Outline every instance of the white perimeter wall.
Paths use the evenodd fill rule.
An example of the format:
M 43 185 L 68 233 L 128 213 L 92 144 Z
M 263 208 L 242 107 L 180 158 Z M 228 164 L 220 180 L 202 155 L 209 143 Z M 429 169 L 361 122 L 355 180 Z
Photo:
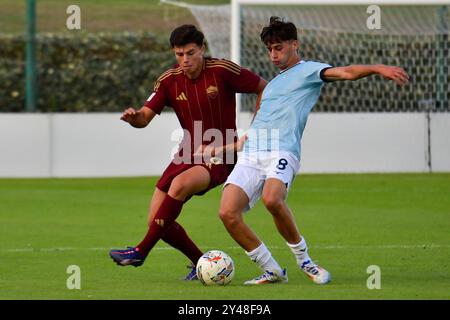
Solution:
M 161 175 L 177 145 L 176 139 L 172 138 L 173 133 L 179 126 L 176 116 L 171 113 L 165 113 L 155 118 L 147 128 L 135 129 L 119 119 L 120 113 L 78 114 L 0 114 L 0 177 L 88 177 Z M 428 172 L 428 140 L 426 115 L 418 113 L 378 113 L 324 114 L 312 113 L 309 118 L 303 138 L 301 171 L 309 173 L 362 172 Z M 432 170 L 450 172 L 450 113 L 431 114 L 431 156 Z M 246 128 L 251 118 L 251 114 L 243 114 L 240 119 L 241 127 Z

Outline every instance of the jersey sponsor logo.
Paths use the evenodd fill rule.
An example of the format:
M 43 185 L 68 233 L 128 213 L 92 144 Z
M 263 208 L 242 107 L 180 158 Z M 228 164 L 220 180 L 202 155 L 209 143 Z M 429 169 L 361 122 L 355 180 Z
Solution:
M 188 100 L 187 97 L 183 91 L 182 93 L 177 96 L 176 99 L 178 101 L 186 101 Z
M 215 86 L 210 85 L 206 90 L 207 92 L 208 97 L 212 99 L 215 99 L 217 97 L 218 93 L 218 88 Z

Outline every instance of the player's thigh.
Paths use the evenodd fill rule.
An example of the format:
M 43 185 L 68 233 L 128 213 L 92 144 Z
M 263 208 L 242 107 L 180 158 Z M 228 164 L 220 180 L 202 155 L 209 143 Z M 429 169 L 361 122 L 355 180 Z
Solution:
M 265 204 L 280 201 L 286 199 L 288 191 L 299 168 L 299 161 L 293 157 L 290 153 L 285 152 L 281 152 L 265 164 L 264 170 L 266 174 L 266 179 L 262 193 L 262 199 Z
M 205 167 L 199 165 L 188 169 L 180 174 L 174 178 L 169 189 L 168 194 L 172 197 L 178 198 L 180 197 L 184 197 L 195 194 L 204 190 L 208 188 L 211 180 L 210 173 Z
M 157 188 L 155 188 L 152 198 L 150 202 L 148 213 L 148 223 L 153 220 L 164 199 L 166 195 L 166 193 Z
M 231 191 L 227 191 L 228 185 L 233 185 L 232 190 L 235 190 L 235 187 L 238 187 L 240 192 L 234 191 L 232 192 L 237 194 L 244 195 L 245 193 L 245 205 L 243 211 L 245 212 L 251 209 L 256 203 L 261 196 L 262 188 L 264 184 L 265 177 L 261 169 L 256 167 L 252 167 L 238 163 L 236 165 L 225 183 L 224 191 L 225 195 Z M 226 201 L 222 201 L 225 208 L 229 209 L 233 203 L 232 209 L 236 208 L 234 202 L 229 202 L 230 203 L 229 207 L 226 206 L 228 202 Z M 240 199 L 244 199 L 244 197 L 240 197 Z M 241 209 L 242 205 L 238 208 Z
M 220 210 L 219 214 L 222 219 L 226 218 L 230 216 L 238 215 L 245 211 L 248 206 L 249 202 L 249 198 L 245 191 L 240 187 L 234 184 L 230 183 L 225 186 L 222 194 L 220 206 Z

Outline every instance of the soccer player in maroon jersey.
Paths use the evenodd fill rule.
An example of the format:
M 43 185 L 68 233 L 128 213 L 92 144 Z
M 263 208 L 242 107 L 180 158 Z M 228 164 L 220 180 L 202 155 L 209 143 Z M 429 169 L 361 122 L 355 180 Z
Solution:
M 228 60 L 203 57 L 205 53 L 204 34 L 192 25 L 184 25 L 175 29 L 170 36 L 170 42 L 178 64 L 173 68 L 166 71 L 156 81 L 154 91 L 140 109 L 129 108 L 124 111 L 121 119 L 136 128 L 146 127 L 156 115 L 161 113 L 164 107 L 171 107 L 176 114 L 185 134 L 178 153 L 166 169 L 156 185 L 150 205 L 148 222 L 149 228 L 145 238 L 135 247 L 129 247 L 124 250 L 110 250 L 110 256 L 119 265 L 127 265 L 140 266 L 160 238 L 186 255 L 192 262 L 192 269 L 186 280 L 196 279 L 195 266 L 202 252 L 189 237 L 183 227 L 175 221 L 179 215 L 185 202 L 194 195 L 201 195 L 224 182 L 234 167 L 235 154 L 243 141 L 237 141 L 235 120 L 236 114 L 235 93 L 256 93 L 259 98 L 266 84 L 264 79 Z M 216 144 L 211 150 L 228 150 L 231 145 L 232 160 L 228 156 L 225 162 L 214 164 L 202 157 L 199 161 L 194 155 L 197 151 L 204 152 L 203 147 L 214 144 L 209 141 L 203 141 L 204 134 L 210 130 L 222 134 L 221 139 L 215 139 Z M 232 132 L 232 143 L 225 137 Z M 195 145 L 195 141 L 200 141 L 201 145 Z

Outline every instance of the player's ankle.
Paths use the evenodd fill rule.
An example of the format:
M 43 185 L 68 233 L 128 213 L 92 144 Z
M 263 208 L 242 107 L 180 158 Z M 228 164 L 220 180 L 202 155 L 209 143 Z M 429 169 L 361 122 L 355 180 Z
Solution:
M 305 240 L 302 236 L 302 240 L 298 243 L 294 244 L 288 243 L 286 243 L 294 255 L 299 265 L 303 263 L 305 261 L 309 259 L 309 257 L 307 245 Z

